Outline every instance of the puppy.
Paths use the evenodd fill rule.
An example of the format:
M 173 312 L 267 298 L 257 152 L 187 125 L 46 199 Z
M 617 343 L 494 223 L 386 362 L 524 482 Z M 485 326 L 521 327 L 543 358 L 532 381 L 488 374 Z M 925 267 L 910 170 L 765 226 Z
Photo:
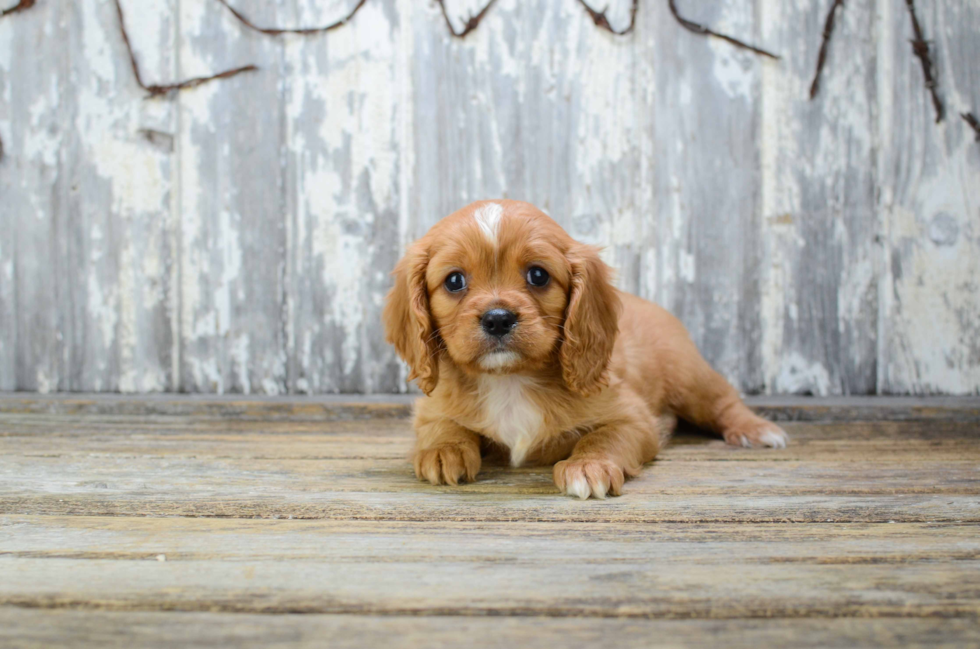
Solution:
M 637 476 L 646 462 L 652 461 L 670 437 L 678 417 L 715 432 L 732 445 L 784 447 L 788 437 L 780 428 L 750 412 L 730 385 L 700 355 L 681 323 L 661 307 L 613 288 L 609 271 L 595 248 L 575 242 L 557 223 L 529 203 L 501 200 L 474 203 L 443 219 L 409 249 L 397 265 L 383 315 L 387 338 L 406 362 L 424 395 L 416 404 L 414 466 L 417 476 L 436 485 L 475 480 L 488 442 L 508 451 L 512 466 L 554 464 L 554 482 L 562 493 L 584 499 L 620 495 L 625 479 Z

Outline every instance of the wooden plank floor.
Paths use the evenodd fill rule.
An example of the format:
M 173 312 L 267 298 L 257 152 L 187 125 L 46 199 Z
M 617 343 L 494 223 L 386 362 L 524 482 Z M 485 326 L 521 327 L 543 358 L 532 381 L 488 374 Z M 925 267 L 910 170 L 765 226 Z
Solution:
M 406 399 L 338 400 L 70 397 L 0 396 L 0 647 L 46 647 L 65 643 L 89 647 L 503 646 L 516 647 L 654 646 L 735 647 L 976 646 L 980 641 L 980 399 L 758 400 L 755 407 L 784 422 L 793 444 L 779 451 L 733 449 L 708 436 L 687 431 L 617 499 L 581 502 L 557 495 L 549 469 L 486 466 L 477 484 L 441 489 L 417 482 L 406 459 L 411 443 Z

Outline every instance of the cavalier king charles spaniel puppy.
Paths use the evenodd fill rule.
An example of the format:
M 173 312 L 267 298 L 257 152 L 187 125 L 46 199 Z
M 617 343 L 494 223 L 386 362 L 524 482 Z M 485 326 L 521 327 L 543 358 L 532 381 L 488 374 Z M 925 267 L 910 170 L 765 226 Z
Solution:
M 584 499 L 620 494 L 627 477 L 635 477 L 667 442 L 679 418 L 715 432 L 732 445 L 782 447 L 788 442 L 784 430 L 749 411 L 733 387 L 702 358 L 681 323 L 661 307 L 613 288 L 610 271 L 595 248 L 576 242 L 554 221 L 529 203 L 501 200 L 474 203 L 445 218 L 410 247 L 397 266 L 383 316 L 388 341 L 393 344 L 425 395 L 416 402 L 414 466 L 417 476 L 436 485 L 475 480 L 481 466 L 482 452 L 494 447 L 508 451 L 511 465 L 554 465 L 554 482 L 562 493 Z

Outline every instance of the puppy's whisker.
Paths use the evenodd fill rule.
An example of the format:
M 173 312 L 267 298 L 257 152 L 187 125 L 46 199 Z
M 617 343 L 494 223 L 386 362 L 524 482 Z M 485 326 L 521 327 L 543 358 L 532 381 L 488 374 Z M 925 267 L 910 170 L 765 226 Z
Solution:
M 440 328 L 436 328 L 430 335 L 426 340 L 426 342 L 430 342 L 436 338 L 440 336 L 443 329 L 451 329 L 456 325 L 449 325 L 451 326 Z M 451 334 L 451 331 L 447 332 Z

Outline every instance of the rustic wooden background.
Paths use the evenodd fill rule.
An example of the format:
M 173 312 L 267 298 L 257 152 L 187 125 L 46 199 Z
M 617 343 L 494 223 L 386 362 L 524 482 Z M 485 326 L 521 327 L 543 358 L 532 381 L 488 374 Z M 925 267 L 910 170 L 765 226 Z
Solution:
M 481 197 L 523 198 L 542 206 L 580 239 L 605 245 L 623 288 L 664 303 L 684 320 L 706 356 L 746 392 L 806 393 L 978 393 L 980 387 L 980 145 L 958 113 L 980 108 L 980 0 L 918 0 L 918 14 L 932 49 L 947 120 L 938 125 L 909 41 L 913 33 L 905 0 L 854 0 L 840 12 L 819 97 L 807 98 L 829 0 L 678 0 L 683 14 L 780 53 L 778 63 L 680 29 L 663 0 L 640 0 L 635 32 L 620 38 L 597 28 L 577 0 L 499 0 L 464 41 L 451 37 L 433 0 L 369 0 L 350 23 L 325 35 L 272 37 L 248 31 L 216 0 L 122 0 L 133 45 L 147 83 L 163 83 L 255 62 L 261 71 L 150 100 L 135 82 L 110 0 L 40 0 L 32 9 L 0 18 L 0 132 L 6 151 L 0 170 L 0 391 L 383 392 L 404 390 L 404 372 L 384 340 L 378 319 L 390 270 L 404 245 L 450 211 Z M 236 0 L 232 3 L 262 25 L 326 24 L 349 11 L 353 0 Z M 456 27 L 482 3 L 446 0 Z M 610 23 L 628 23 L 628 0 L 611 0 Z

